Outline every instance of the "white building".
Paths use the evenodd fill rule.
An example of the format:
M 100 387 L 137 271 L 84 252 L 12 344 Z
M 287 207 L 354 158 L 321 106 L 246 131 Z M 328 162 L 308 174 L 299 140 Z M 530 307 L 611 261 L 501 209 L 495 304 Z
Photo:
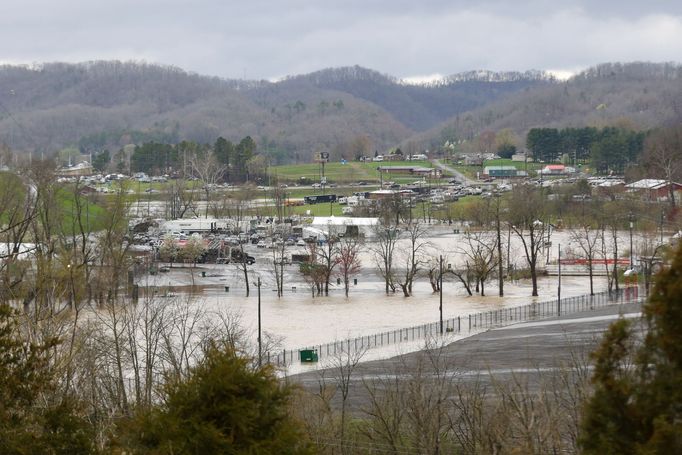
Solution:
M 379 218 L 339 217 L 329 216 L 331 217 L 315 217 L 310 225 L 303 229 L 304 237 L 312 236 L 321 239 L 325 239 L 330 232 L 337 235 L 358 235 L 362 237 L 369 238 L 374 235 L 374 229 L 379 223 Z

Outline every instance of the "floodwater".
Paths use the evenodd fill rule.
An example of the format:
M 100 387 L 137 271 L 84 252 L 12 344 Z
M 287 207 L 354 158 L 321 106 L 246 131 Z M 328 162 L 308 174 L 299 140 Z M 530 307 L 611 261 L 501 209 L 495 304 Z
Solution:
M 258 305 L 256 278 L 261 277 L 261 322 L 263 331 L 281 341 L 279 349 L 293 349 L 388 331 L 438 321 L 440 296 L 433 293 L 427 277 L 420 277 L 415 284 L 412 297 L 406 297 L 399 291 L 386 296 L 383 282 L 376 272 L 373 256 L 366 246 L 361 256 L 363 268 L 355 277 L 357 284 L 352 284 L 348 299 L 344 294 L 342 286 L 333 281 L 329 296 L 313 297 L 309 285 L 304 282 L 296 265 L 288 265 L 285 274 L 285 291 L 283 297 L 278 298 L 274 289 L 274 278 L 267 265 L 272 263 L 272 252 L 268 250 L 249 250 L 257 259 L 256 265 L 250 268 L 251 293 L 247 299 L 240 265 L 200 264 L 194 267 L 174 265 L 169 272 L 143 277 L 137 282 L 143 287 L 152 286 L 158 288 L 157 292 L 185 292 L 194 285 L 198 304 L 209 310 L 227 311 L 240 316 L 241 323 L 255 343 L 257 335 Z M 539 297 L 531 298 L 532 287 L 529 279 L 504 283 L 504 297 L 499 297 L 496 281 L 486 283 L 486 296 L 468 296 L 462 284 L 451 276 L 443 281 L 443 318 L 447 319 L 501 308 L 525 305 L 532 302 L 556 299 L 559 285 L 558 276 L 539 277 Z M 462 234 L 454 234 L 451 227 L 440 225 L 430 234 L 428 250 L 431 257 L 436 258 L 442 254 L 453 267 L 464 262 L 463 246 L 466 240 Z M 542 252 L 542 264 L 556 262 L 558 255 L 558 243 L 562 245 L 562 258 L 579 248 L 568 231 L 558 231 L 551 236 L 552 247 Z M 589 294 L 589 278 L 585 276 L 562 276 L 561 297 Z M 512 234 L 509 251 L 510 263 L 525 268 L 525 258 L 520 240 Z M 415 350 L 420 348 L 420 343 L 413 343 L 412 347 L 401 345 L 383 353 L 384 356 L 396 355 L 396 350 Z M 605 277 L 594 277 L 594 292 L 606 291 L 607 285 Z M 629 248 L 628 232 L 620 235 L 619 251 L 626 252 Z M 303 248 L 291 247 L 287 253 L 305 252 Z M 406 246 L 404 240 L 396 250 L 402 251 Z

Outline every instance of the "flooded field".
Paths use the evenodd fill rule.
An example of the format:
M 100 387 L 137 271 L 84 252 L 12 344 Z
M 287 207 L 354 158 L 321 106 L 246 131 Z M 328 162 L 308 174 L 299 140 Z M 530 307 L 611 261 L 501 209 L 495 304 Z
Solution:
M 377 272 L 371 252 L 366 249 L 362 256 L 363 269 L 355 277 L 357 284 L 351 286 L 349 297 L 344 296 L 343 287 L 333 280 L 329 296 L 313 297 L 310 286 L 303 280 L 296 265 L 287 265 L 285 275 L 284 297 L 277 298 L 273 275 L 267 266 L 269 258 L 267 251 L 253 251 L 258 263 L 250 270 L 250 296 L 245 298 L 245 283 L 238 265 L 199 264 L 195 267 L 174 265 L 168 272 L 142 277 L 138 282 L 141 287 L 151 287 L 157 294 L 194 292 L 197 296 L 197 304 L 212 309 L 237 313 L 246 329 L 254 333 L 257 328 L 257 290 L 255 284 L 257 277 L 261 277 L 261 306 L 263 330 L 282 340 L 282 347 L 289 349 L 386 331 L 419 324 L 437 321 L 439 317 L 439 294 L 433 293 L 427 278 L 421 276 L 415 284 L 412 296 L 405 298 L 400 291 L 386 296 L 382 279 Z M 530 280 L 505 282 L 504 297 L 498 297 L 497 281 L 486 282 L 486 296 L 468 296 L 462 284 L 452 277 L 444 279 L 443 294 L 443 316 L 449 318 L 494 309 L 524 305 L 532 302 Z M 443 254 L 452 265 L 463 259 L 458 245 L 462 238 L 441 226 L 440 233 L 436 232 L 429 240 L 432 255 Z M 564 276 L 562 280 L 562 298 L 590 293 L 588 276 Z M 539 295 L 535 301 L 552 300 L 557 296 L 558 278 L 554 276 L 539 278 Z M 556 261 L 558 252 L 556 246 L 560 241 L 566 249 L 570 244 L 568 232 L 558 232 L 552 237 L 553 247 L 546 251 L 548 256 L 542 263 Z M 509 262 L 523 268 L 525 260 L 519 243 L 513 236 Z M 607 285 L 605 277 L 595 277 L 594 284 L 595 292 L 606 290 Z

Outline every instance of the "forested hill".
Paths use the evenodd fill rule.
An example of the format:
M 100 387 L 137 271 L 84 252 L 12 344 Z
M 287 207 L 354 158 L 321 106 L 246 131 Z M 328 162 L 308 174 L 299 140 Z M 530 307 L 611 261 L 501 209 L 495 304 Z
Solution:
M 390 113 L 403 124 L 416 131 L 422 131 L 455 115 L 475 108 L 514 92 L 533 87 L 551 85 L 553 79 L 544 72 L 531 71 L 523 73 L 513 72 L 505 72 L 473 71 L 452 75 L 434 83 L 419 85 L 405 83 L 393 77 L 365 68 L 356 66 L 327 69 L 306 75 L 289 78 L 276 85 L 279 90 L 287 91 L 312 86 L 324 89 L 343 92 L 377 105 Z
M 444 138 L 474 138 L 483 131 L 510 128 L 523 135 L 529 128 L 543 126 L 599 126 L 621 121 L 645 128 L 681 119 L 682 104 L 680 67 L 669 64 L 608 64 L 591 69 L 563 84 L 541 72 L 499 73 L 476 71 L 454 75 L 429 85 L 411 85 L 390 76 L 357 66 L 331 69 L 283 79 L 279 82 L 227 80 L 188 73 L 177 68 L 147 64 L 110 61 L 79 64 L 51 63 L 32 67 L 0 66 L 0 142 L 17 151 L 51 152 L 74 145 L 83 151 L 118 150 L 122 145 L 152 141 L 173 143 L 185 140 L 212 144 L 220 135 L 235 142 L 248 135 L 254 138 L 259 149 L 272 155 L 271 162 L 308 161 L 315 151 L 327 150 L 338 156 L 352 157 L 359 150 L 369 153 L 410 141 L 429 147 L 442 144 Z
M 547 84 L 546 80 L 538 77 L 495 78 L 467 77 L 454 78 L 433 86 L 411 86 L 373 71 L 357 67 L 330 69 L 277 82 L 228 80 L 191 74 L 176 68 L 149 64 L 104 61 L 79 64 L 50 63 L 30 67 L 0 66 L 0 141 L 13 149 L 51 152 L 67 146 L 78 146 L 84 151 L 106 148 L 114 149 L 126 144 L 152 140 L 170 142 L 185 140 L 212 143 L 219 135 L 236 141 L 249 134 L 256 140 L 261 150 L 279 151 L 282 161 L 298 155 L 298 159 L 306 160 L 314 150 L 348 148 L 360 138 L 366 147 L 382 150 L 457 113 L 482 105 L 516 90 L 536 84 Z
M 456 115 L 426 132 L 417 134 L 405 142 L 428 148 L 440 145 L 447 139 L 474 139 L 486 131 L 498 132 L 508 128 L 523 139 L 528 129 L 540 127 L 579 127 L 590 126 L 599 127 L 615 125 L 637 129 L 645 129 L 682 123 L 682 68 L 679 64 L 634 63 L 624 64 L 614 63 L 600 65 L 589 69 L 562 83 L 545 85 L 515 93 L 503 99 L 499 99 L 463 114 Z

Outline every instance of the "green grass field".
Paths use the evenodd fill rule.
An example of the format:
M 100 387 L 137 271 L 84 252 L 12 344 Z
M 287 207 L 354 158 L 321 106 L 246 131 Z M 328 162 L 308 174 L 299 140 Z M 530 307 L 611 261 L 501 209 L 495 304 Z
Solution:
M 383 166 L 411 166 L 432 167 L 431 163 L 427 161 L 392 161 L 390 162 L 347 162 L 346 164 L 338 163 L 326 163 L 324 167 L 324 173 L 329 183 L 345 183 L 361 181 L 374 182 L 380 182 L 380 177 L 376 167 Z M 274 166 L 268 169 L 270 178 L 283 183 L 292 183 L 299 182 L 301 177 L 305 177 L 309 179 L 313 182 L 319 182 L 321 176 L 322 168 L 320 164 L 298 164 L 290 165 Z M 390 179 L 394 181 L 413 181 L 417 178 L 413 176 L 391 176 Z

